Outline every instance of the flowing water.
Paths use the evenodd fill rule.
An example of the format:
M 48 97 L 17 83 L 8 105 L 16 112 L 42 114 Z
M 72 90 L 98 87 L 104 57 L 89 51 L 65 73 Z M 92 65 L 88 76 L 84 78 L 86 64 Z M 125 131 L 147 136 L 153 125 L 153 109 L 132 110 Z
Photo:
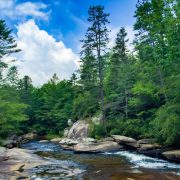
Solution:
M 171 163 L 167 161 L 155 158 L 150 157 L 132 152 L 126 151 L 121 151 L 113 153 L 93 154 L 76 154 L 71 151 L 65 151 L 60 148 L 59 145 L 52 143 L 41 143 L 36 141 L 34 142 L 26 143 L 21 147 L 28 149 L 34 150 L 36 154 L 51 162 L 51 164 L 37 167 L 31 170 L 30 171 L 32 180 L 59 180 L 63 179 L 72 180 L 167 180 L 180 180 L 180 164 Z

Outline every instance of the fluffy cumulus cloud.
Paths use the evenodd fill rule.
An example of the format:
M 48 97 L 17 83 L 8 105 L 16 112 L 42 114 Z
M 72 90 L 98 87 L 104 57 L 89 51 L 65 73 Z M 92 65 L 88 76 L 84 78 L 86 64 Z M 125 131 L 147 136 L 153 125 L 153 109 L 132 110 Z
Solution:
M 17 4 L 15 1 L 16 0 L 0 0 L 0 16 L 3 17 L 8 17 L 12 19 L 17 19 L 19 17 L 25 17 L 29 16 L 35 18 L 46 20 L 48 19 L 50 12 L 49 10 L 48 12 L 48 6 L 46 4 L 42 3 L 38 3 L 26 2 Z
M 40 85 L 47 81 L 51 78 L 54 73 L 57 73 L 61 79 L 65 79 L 69 78 L 74 71 L 78 68 L 79 57 L 70 49 L 66 47 L 62 41 L 57 42 L 54 38 L 45 31 L 40 29 L 35 23 L 33 19 L 26 22 L 17 26 L 17 40 L 18 46 L 22 51 L 15 56 L 18 60 L 16 63 L 17 66 L 21 75 L 28 75 L 32 78 L 34 85 Z
M 133 27 L 129 26 L 125 26 L 125 27 L 127 34 L 127 39 L 129 39 L 129 41 L 127 43 L 127 48 L 131 51 L 133 51 L 134 47 L 133 44 L 132 44 L 135 37 L 135 32 L 133 31 Z M 108 46 L 110 47 L 108 48 L 112 48 L 114 46 L 115 40 L 116 37 L 118 32 L 119 32 L 120 28 L 121 27 L 110 27 L 111 31 L 109 37 L 110 37 L 110 41 Z

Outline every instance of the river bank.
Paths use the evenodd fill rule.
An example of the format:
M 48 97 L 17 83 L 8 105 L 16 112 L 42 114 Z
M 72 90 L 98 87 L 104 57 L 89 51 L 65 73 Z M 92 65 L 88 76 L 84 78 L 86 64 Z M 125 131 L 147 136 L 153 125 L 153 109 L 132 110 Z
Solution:
M 7 180 L 24 179 L 28 179 L 29 174 L 28 170 L 33 168 L 37 166 L 50 164 L 51 163 L 43 159 L 39 156 L 33 153 L 33 151 L 25 149 L 17 148 L 9 149 L 2 147 L 0 147 L 0 179 L 4 180 L 9 179 Z

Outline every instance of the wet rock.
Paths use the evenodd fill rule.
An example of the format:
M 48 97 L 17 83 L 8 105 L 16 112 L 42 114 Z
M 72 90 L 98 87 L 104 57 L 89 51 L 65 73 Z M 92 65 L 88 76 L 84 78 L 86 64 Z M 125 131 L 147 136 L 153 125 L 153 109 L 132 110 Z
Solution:
M 51 142 L 58 143 L 63 139 L 61 138 L 54 138 L 50 140 Z
M 87 138 L 88 136 L 89 124 L 87 122 L 83 121 L 77 121 L 77 122 L 73 124 L 73 125 L 70 129 L 68 133 L 68 136 L 67 137 L 71 139 L 80 139 Z
M 176 150 L 172 150 L 168 151 L 162 153 L 163 157 L 167 159 L 168 160 L 180 163 L 180 149 Z
M 38 142 L 42 143 L 46 143 L 50 141 L 48 140 L 41 140 Z
M 68 150 L 73 151 L 74 149 L 74 145 L 68 145 L 62 144 L 60 145 L 63 150 Z
M 146 151 L 154 149 L 160 149 L 161 147 L 162 146 L 156 143 L 153 144 L 140 144 L 139 152 L 140 151 Z
M 60 145 L 73 146 L 79 143 L 79 141 L 72 139 L 66 138 L 65 138 L 61 139 L 61 141 L 59 143 Z
M 77 165 L 77 164 L 70 161 L 63 161 L 59 164 L 54 164 L 41 166 L 34 168 L 32 172 L 34 175 L 30 176 L 34 179 L 45 179 L 49 180 L 54 179 L 69 179 L 67 180 L 74 179 L 83 179 L 79 177 L 81 176 L 81 174 L 85 171 Z
M 138 150 L 138 153 L 143 154 L 150 157 L 161 158 L 163 158 L 162 154 L 164 151 L 164 149 L 152 149 L 148 150 Z
M 97 153 L 108 152 L 117 151 L 123 148 L 123 147 L 118 144 L 118 143 L 110 141 L 105 141 L 107 142 L 99 142 L 95 143 L 91 142 L 82 142 L 74 146 L 74 151 L 78 153 Z
M 136 142 L 138 141 L 134 139 L 129 137 L 118 135 L 112 135 L 112 137 L 115 141 L 121 145 L 123 145 L 133 148 L 138 148 L 139 146 L 138 142 Z
M 17 179 L 20 177 L 29 175 L 28 174 L 28 170 L 36 166 L 50 164 L 50 162 L 44 160 L 38 156 L 34 154 L 33 155 L 33 151 L 22 149 L 16 148 L 10 149 L 6 149 L 0 148 L 0 154 L 9 158 L 4 161 L 1 161 L 0 164 L 0 178 L 3 172 L 4 179 Z

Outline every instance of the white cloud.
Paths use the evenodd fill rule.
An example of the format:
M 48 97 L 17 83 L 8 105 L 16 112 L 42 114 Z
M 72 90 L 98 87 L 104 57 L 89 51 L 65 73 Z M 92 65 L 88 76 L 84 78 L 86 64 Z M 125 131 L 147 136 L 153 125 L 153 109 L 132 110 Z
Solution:
M 5 0 L 1 0 L 0 3 L 0 8 L 3 9 L 7 9 L 12 7 L 14 3 L 14 1 L 12 0 L 7 0 L 9 1 Z
M 21 61 L 17 61 L 16 64 L 18 68 L 21 75 L 28 75 L 32 78 L 34 85 L 41 85 L 52 77 L 53 73 L 57 73 L 61 79 L 69 78 L 74 71 L 78 68 L 79 57 L 75 54 L 74 54 L 72 50 L 66 47 L 62 41 L 58 42 L 44 30 L 40 30 L 38 26 L 35 24 L 34 20 L 30 20 L 20 25 L 17 28 L 18 32 L 17 33 L 17 39 L 18 47 L 23 51 L 17 54 L 16 53 L 16 58 Z
M 134 47 L 132 44 L 135 37 L 135 32 L 134 34 L 133 27 L 131 26 L 125 26 L 125 27 L 127 34 L 127 39 L 129 39 L 129 41 L 127 43 L 127 48 L 131 51 L 133 51 Z M 109 37 L 110 37 L 110 41 L 108 47 L 111 48 L 114 46 L 115 41 L 118 31 L 119 33 L 120 27 L 110 27 L 111 31 Z
M 3 17 L 7 16 L 13 19 L 19 17 L 23 17 L 30 16 L 34 18 L 39 18 L 45 20 L 47 20 L 49 16 L 50 11 L 47 11 L 48 6 L 46 4 L 42 3 L 37 3 L 27 2 L 16 4 L 15 0 L 0 0 L 0 16 Z

